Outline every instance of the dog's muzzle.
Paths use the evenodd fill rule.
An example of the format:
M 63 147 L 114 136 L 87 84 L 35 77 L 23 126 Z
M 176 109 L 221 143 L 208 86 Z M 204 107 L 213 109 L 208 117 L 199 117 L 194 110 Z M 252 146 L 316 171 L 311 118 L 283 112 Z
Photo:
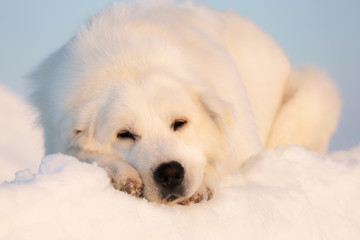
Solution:
M 170 161 L 172 162 L 163 163 L 153 172 L 153 177 L 156 183 L 160 190 L 162 199 L 168 202 L 172 202 L 181 197 L 183 197 L 184 193 L 184 186 L 183 186 L 185 171 L 183 167 L 179 162 L 175 161 Z

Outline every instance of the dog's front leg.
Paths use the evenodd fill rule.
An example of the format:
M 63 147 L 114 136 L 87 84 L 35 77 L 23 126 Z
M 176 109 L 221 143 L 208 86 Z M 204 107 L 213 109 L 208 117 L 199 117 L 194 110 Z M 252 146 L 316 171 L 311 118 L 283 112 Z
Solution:
M 105 169 L 115 189 L 125 192 L 133 196 L 137 197 L 141 197 L 143 189 L 143 184 L 140 175 L 137 170 L 125 161 L 118 156 L 113 154 L 103 154 L 84 152 L 84 151 L 77 154 L 78 159 L 82 161 L 89 162 L 95 162 L 101 167 Z

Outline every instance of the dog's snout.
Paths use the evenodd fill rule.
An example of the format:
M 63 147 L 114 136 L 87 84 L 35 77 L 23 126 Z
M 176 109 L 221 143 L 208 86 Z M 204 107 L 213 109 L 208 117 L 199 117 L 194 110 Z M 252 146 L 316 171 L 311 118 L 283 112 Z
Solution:
M 155 171 L 154 174 L 154 178 L 157 183 L 164 189 L 168 190 L 169 191 L 173 191 L 182 184 L 184 177 L 185 171 L 183 167 L 180 163 L 175 161 L 171 161 L 171 162 L 161 164 Z

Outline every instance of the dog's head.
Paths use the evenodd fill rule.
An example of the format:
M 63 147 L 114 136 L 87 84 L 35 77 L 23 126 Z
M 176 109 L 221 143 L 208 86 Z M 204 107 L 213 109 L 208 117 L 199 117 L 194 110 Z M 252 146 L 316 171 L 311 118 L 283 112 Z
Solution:
M 73 128 L 77 140 L 75 144 L 81 149 L 98 152 L 113 153 L 130 164 L 139 172 L 144 184 L 144 195 L 149 201 L 164 202 L 170 202 L 192 196 L 199 188 L 203 181 L 204 171 L 206 164 L 215 165 L 226 155 L 225 125 L 228 117 L 221 103 L 208 93 L 204 94 L 179 80 L 171 79 L 165 76 L 158 75 L 141 80 L 113 84 L 99 90 L 86 101 L 86 105 L 80 105 L 74 114 L 76 123 Z

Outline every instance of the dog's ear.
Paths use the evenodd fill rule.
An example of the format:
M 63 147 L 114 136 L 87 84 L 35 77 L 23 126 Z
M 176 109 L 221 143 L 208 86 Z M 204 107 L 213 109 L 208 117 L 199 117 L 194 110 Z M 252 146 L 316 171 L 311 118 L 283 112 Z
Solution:
M 218 128 L 223 134 L 228 135 L 232 127 L 234 120 L 233 110 L 231 104 L 225 101 L 218 96 L 215 91 L 204 86 L 195 81 L 193 82 L 189 82 L 186 86 L 191 93 L 197 102 L 198 101 L 202 106 L 204 110 L 205 109 L 207 113 L 215 123 Z
M 206 110 L 209 116 L 210 116 L 217 126 L 221 131 L 223 133 L 227 135 L 232 127 L 233 121 L 233 111 L 231 105 L 218 97 L 215 93 L 207 91 L 203 91 L 199 93 L 199 100 L 200 102 Z
M 195 95 L 197 99 L 215 123 L 219 129 L 224 135 L 228 150 L 228 161 L 223 167 L 225 171 L 233 171 L 230 169 L 239 169 L 243 163 L 253 155 L 259 152 L 262 146 L 261 140 L 258 136 L 255 121 L 247 98 L 246 91 L 242 97 L 240 96 L 238 100 L 244 100 L 238 102 L 239 106 L 236 107 L 217 94 L 215 90 L 196 83 L 191 85 L 191 90 Z

